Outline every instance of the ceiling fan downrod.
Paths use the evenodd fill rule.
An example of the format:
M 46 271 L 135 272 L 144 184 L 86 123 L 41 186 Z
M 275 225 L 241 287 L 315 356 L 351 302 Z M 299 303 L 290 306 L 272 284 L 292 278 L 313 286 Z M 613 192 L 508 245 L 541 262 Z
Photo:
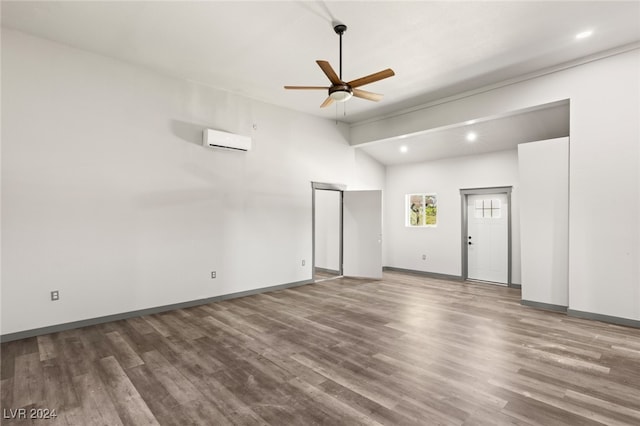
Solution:
M 336 23 L 334 26 L 334 30 L 339 36 L 339 79 L 342 80 L 342 37 L 344 33 L 348 29 L 346 25 L 340 23 Z

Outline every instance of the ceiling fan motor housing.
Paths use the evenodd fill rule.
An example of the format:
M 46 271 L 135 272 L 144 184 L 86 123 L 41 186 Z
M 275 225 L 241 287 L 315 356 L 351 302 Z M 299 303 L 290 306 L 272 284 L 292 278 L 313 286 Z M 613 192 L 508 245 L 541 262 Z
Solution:
M 343 84 L 335 84 L 331 86 L 328 90 L 329 94 L 329 97 L 333 98 L 335 101 L 342 102 L 346 101 L 352 97 L 353 93 L 351 86 L 345 83 Z

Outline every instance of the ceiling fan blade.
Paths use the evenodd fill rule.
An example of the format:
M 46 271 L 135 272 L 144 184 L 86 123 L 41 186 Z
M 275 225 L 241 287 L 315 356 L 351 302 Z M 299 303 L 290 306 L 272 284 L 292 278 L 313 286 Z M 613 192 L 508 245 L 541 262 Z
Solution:
M 325 74 L 328 77 L 332 84 L 338 84 L 342 83 L 342 82 L 338 76 L 329 63 L 329 62 L 321 60 L 316 60 L 317 63 Z
M 383 95 L 371 92 L 369 92 L 358 88 L 352 90 L 353 96 L 373 101 L 379 101 L 382 99 Z
M 375 82 L 395 75 L 394 71 L 390 69 L 388 69 L 351 81 L 346 84 L 350 85 L 353 88 L 361 86 Z
M 311 90 L 322 89 L 326 90 L 330 88 L 329 87 L 319 86 L 284 86 L 285 89 L 304 90 Z
M 319 106 L 322 108 L 326 107 L 330 105 L 334 102 L 333 98 L 329 97 L 325 98 L 327 99 Z

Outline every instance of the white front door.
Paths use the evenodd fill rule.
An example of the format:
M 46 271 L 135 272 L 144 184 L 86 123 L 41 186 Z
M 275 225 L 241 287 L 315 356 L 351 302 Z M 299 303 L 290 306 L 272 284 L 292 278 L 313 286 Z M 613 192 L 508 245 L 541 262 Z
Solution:
M 506 193 L 497 193 L 495 194 L 473 194 L 467 195 L 467 246 L 468 278 L 478 280 L 508 284 L 508 199 Z
M 343 275 L 347 276 L 380 279 L 382 278 L 382 247 L 381 243 L 382 223 L 382 194 L 380 190 L 370 191 L 344 191 L 343 196 Z

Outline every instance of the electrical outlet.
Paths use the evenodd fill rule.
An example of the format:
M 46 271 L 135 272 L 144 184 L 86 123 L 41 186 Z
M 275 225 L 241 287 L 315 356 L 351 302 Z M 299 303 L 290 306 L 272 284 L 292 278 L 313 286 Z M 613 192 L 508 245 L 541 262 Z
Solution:
M 216 271 L 212 271 L 211 274 L 211 278 L 214 279 L 216 278 Z
M 59 299 L 59 291 L 57 290 L 53 291 L 52 290 L 50 294 L 51 296 L 51 301 L 58 301 Z
M 422 256 L 422 260 L 426 260 L 426 254 L 423 254 Z
M 303 259 L 301 263 L 302 266 L 305 266 L 306 265 L 306 261 Z

